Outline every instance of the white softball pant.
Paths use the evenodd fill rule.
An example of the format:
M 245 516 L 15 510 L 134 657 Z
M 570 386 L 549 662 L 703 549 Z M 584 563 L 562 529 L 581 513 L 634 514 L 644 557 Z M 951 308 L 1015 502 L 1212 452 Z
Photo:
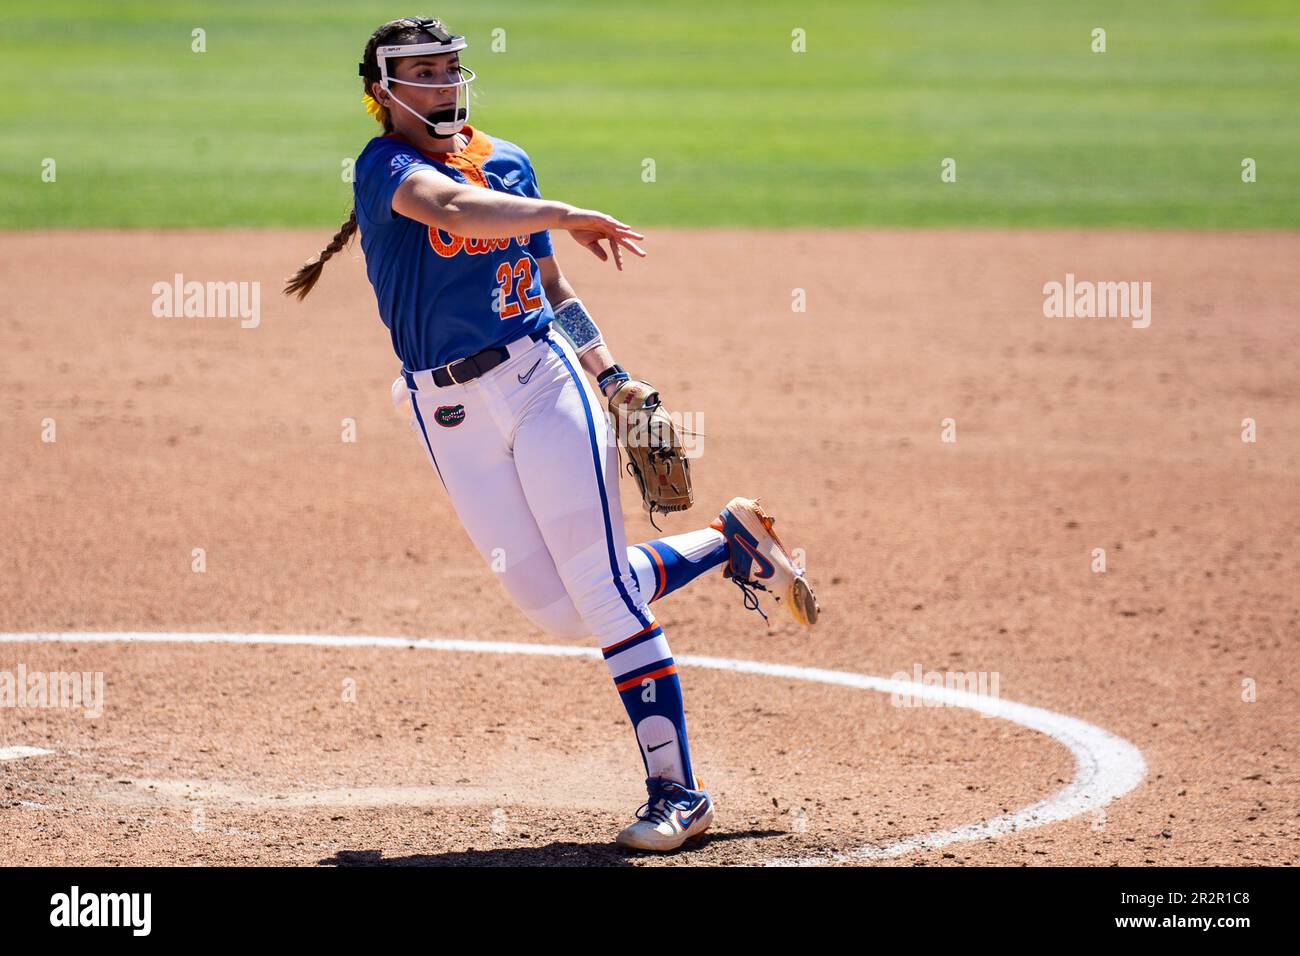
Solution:
M 419 433 L 468 536 L 523 612 L 538 626 L 555 635 L 570 637 L 596 636 L 603 648 L 653 626 L 654 618 L 630 570 L 619 496 L 619 468 L 616 438 L 604 404 L 585 375 L 570 343 L 556 330 L 537 342 L 526 336 L 508 344 L 509 358 L 488 372 L 463 384 L 436 387 L 428 370 L 410 374 L 408 384 Z

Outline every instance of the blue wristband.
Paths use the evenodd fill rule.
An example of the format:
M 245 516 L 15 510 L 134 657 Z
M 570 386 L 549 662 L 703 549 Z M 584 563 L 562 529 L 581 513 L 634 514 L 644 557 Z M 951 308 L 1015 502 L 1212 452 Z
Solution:
M 608 383 L 616 380 L 621 382 L 630 381 L 630 375 L 619 365 L 615 364 L 600 373 L 597 379 L 598 388 L 603 392 Z

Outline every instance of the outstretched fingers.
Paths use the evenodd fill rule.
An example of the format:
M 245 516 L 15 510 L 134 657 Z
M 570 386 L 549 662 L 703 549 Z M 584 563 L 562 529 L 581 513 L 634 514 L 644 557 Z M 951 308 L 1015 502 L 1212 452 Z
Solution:
M 623 253 L 625 249 L 642 258 L 646 257 L 646 253 L 635 240 L 643 240 L 645 235 L 627 224 L 602 213 L 578 211 L 573 217 L 574 221 L 567 227 L 576 240 L 602 261 L 608 261 L 612 253 L 616 267 L 621 271 L 623 267 Z M 608 241 L 608 252 L 603 246 Z
M 646 257 L 646 252 L 638 245 L 634 242 L 620 237 L 618 240 L 619 245 L 629 249 L 640 258 Z
M 613 234 L 622 237 L 628 237 L 636 239 L 645 239 L 644 235 L 626 224 L 612 218 L 610 221 L 613 227 Z

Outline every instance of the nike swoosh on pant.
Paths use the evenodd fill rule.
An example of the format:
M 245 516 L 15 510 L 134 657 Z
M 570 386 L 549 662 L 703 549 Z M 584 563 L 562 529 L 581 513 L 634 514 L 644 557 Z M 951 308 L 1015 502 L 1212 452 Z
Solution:
M 674 742 L 671 740 L 652 747 L 648 746 L 647 748 L 647 752 L 653 752 L 666 746 Z
M 521 375 L 517 375 L 517 378 L 520 384 L 527 384 L 536 369 L 540 363 L 540 358 L 529 370 L 527 373 Z

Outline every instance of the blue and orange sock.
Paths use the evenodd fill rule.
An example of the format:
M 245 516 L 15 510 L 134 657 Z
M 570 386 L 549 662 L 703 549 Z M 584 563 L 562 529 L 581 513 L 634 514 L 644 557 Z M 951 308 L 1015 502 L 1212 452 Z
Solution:
M 647 777 L 665 777 L 692 789 L 696 789 L 687 739 L 681 688 L 674 661 L 662 629 L 653 621 L 646 629 L 603 649 L 604 658 L 634 728 L 645 767 Z
M 727 539 L 721 532 L 711 527 L 629 546 L 627 550 L 630 565 L 643 600 L 647 603 L 657 600 L 678 589 L 708 571 L 726 562 L 729 556 Z

